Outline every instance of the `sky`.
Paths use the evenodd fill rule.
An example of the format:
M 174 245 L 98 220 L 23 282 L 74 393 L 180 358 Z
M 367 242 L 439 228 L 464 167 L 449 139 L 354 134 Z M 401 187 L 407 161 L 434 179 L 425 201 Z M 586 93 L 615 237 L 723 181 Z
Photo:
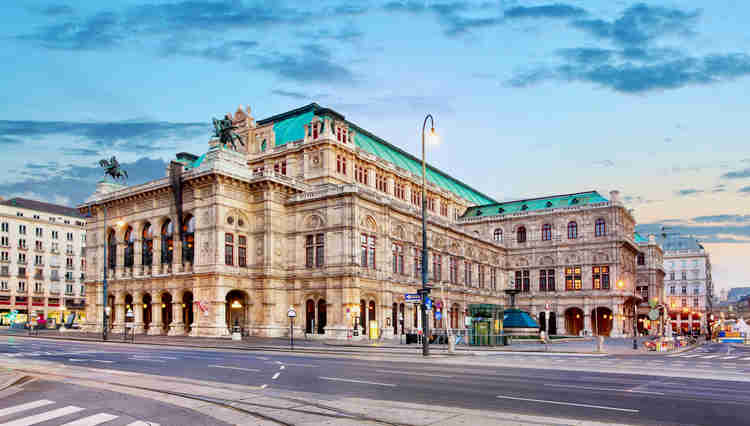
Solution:
M 135 184 L 162 177 L 168 160 L 178 152 L 204 153 L 212 132 L 211 119 L 248 105 L 257 120 L 313 102 L 335 109 L 352 121 L 411 153 L 418 153 L 422 119 L 431 112 L 442 143 L 428 151 L 429 162 L 500 201 L 598 189 L 605 196 L 618 189 L 644 232 L 659 232 L 662 225 L 699 238 L 711 254 L 716 289 L 750 285 L 750 152 L 746 139 L 750 96 L 750 38 L 744 18 L 750 14 L 750 3 L 734 0 L 661 2 L 597 1 L 346 1 L 159 0 L 57 1 L 0 2 L 0 58 L 4 72 L 0 84 L 0 197 L 21 196 L 74 206 L 91 194 L 102 173 L 97 160 L 116 154 Z

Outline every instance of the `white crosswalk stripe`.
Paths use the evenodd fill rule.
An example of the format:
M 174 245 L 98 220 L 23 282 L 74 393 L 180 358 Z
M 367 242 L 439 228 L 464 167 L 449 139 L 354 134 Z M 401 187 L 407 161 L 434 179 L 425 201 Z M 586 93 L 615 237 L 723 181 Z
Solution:
M 67 423 L 61 426 L 93 426 L 116 419 L 118 416 L 113 415 L 105 413 L 102 413 L 84 418 L 71 422 Z
M 719 357 L 719 355 L 711 355 L 707 356 L 702 356 L 701 359 L 710 359 Z
M 83 408 L 72 406 L 69 406 L 23 418 L 9 422 L 0 424 L 0 426 L 28 426 L 71 414 L 84 410 Z
M 723 360 L 735 359 L 740 357 L 738 356 L 727 356 L 725 357 L 719 358 Z
M 0 409 L 0 416 L 6 416 L 14 414 L 20 412 L 52 404 L 55 402 L 47 400 L 36 400 L 38 401 L 31 402 L 2 409 Z
M 71 406 L 62 407 L 7 421 L 10 416 L 15 417 L 20 413 L 50 406 L 56 402 L 44 399 L 0 409 L 0 422 L 0 426 L 29 426 L 51 421 L 52 420 L 84 411 L 86 408 Z M 61 426 L 94 426 L 108 422 L 116 419 L 120 416 L 107 413 L 97 413 L 73 420 Z M 138 420 L 128 424 L 127 426 L 160 426 L 157 423 Z
M 744 357 L 746 358 L 742 358 L 742 360 L 750 360 L 750 357 Z

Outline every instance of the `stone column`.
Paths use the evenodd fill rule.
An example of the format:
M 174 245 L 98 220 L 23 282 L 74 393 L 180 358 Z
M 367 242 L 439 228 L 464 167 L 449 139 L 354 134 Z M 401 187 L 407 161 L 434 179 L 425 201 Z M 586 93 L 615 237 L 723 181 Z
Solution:
M 612 312 L 612 316 L 615 318 L 612 321 L 612 330 L 610 334 L 613 337 L 622 337 L 623 333 L 622 332 L 622 320 L 620 317 L 621 312 L 620 309 L 621 305 L 611 305 L 610 308 Z
M 143 292 L 135 292 L 133 296 L 134 323 L 133 332 L 140 334 L 144 333 L 144 325 L 143 321 L 144 315 L 144 310 L 142 300 L 143 296 Z
M 133 272 L 134 270 L 133 276 L 143 276 L 142 253 L 142 241 L 140 238 L 136 238 L 134 242 L 134 267 Z
M 112 333 L 122 333 L 124 326 L 124 293 L 121 291 L 113 292 L 115 296 L 115 301 L 113 309 L 113 312 L 111 312 L 110 316 L 114 316 L 114 320 L 112 323 Z
M 124 265 L 124 255 L 126 247 L 126 243 L 118 241 L 117 246 L 117 251 L 115 261 L 116 262 L 115 275 L 116 278 L 122 278 L 126 277 L 126 269 Z
M 183 272 L 182 257 L 182 242 L 179 236 L 179 232 L 175 232 L 175 234 L 173 237 L 173 267 L 172 269 L 174 273 Z M 175 230 L 177 227 L 177 222 L 175 222 Z
M 568 330 L 565 330 L 564 317 L 564 310 L 561 314 L 561 311 L 559 307 L 556 307 L 555 312 L 555 319 L 556 325 L 555 323 L 557 334 L 566 334 Z
M 169 329 L 168 334 L 170 336 L 185 336 L 185 325 L 182 320 L 183 315 L 182 300 L 176 300 L 173 296 L 172 309 L 172 322 Z
M 155 233 L 153 240 L 153 247 L 152 260 L 151 275 L 161 274 L 161 239 L 160 234 Z
M 590 311 L 589 312 L 588 307 L 586 307 L 584 313 L 584 334 L 588 336 L 592 335 L 593 333 L 593 329 L 592 324 L 593 324 Z
M 163 335 L 163 324 L 161 302 L 160 297 L 156 296 L 152 293 L 152 321 L 149 326 L 148 335 Z

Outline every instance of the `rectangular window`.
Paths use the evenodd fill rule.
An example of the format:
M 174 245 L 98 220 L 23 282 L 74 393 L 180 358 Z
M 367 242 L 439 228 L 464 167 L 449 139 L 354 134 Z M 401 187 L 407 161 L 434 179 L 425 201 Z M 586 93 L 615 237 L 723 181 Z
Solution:
M 21 235 L 25 235 L 26 233 L 26 225 L 22 225 L 24 224 L 20 225 L 19 226 L 19 234 Z
M 43 245 L 42 241 L 36 241 L 35 244 L 35 250 L 39 251 L 43 251 Z
M 27 248 L 26 244 L 26 240 L 24 239 L 19 239 L 18 246 L 19 249 L 25 249 Z
M 428 211 L 435 212 L 436 208 L 436 205 L 435 198 L 431 197 L 428 197 L 427 200 L 427 207 Z
M 405 191 L 405 185 L 402 183 L 396 183 L 395 186 L 394 190 L 394 194 L 397 198 L 405 201 L 406 200 Z
M 1 237 L 0 238 L 0 245 L 2 245 L 4 247 L 9 247 L 9 238 L 5 236 Z
M 552 291 L 552 292 L 556 291 L 555 286 L 555 271 L 554 269 L 550 269 L 548 270 L 547 271 L 547 291 Z
M 687 273 L 686 271 L 682 271 L 681 273 L 681 277 L 683 281 L 686 280 L 687 280 Z
M 283 161 L 275 163 L 274 166 L 274 172 L 285 176 L 287 175 L 287 164 L 286 160 L 283 160 Z
M 306 268 L 320 267 L 324 266 L 324 234 L 318 234 L 314 235 L 308 235 L 306 238 Z
M 420 208 L 421 208 L 421 193 L 419 189 L 417 187 L 413 186 L 411 192 L 411 202 L 415 207 Z
M 484 265 L 478 265 L 478 286 L 483 289 L 485 286 L 485 270 Z
M 39 227 L 36 227 L 35 229 L 35 233 L 36 237 L 42 237 L 43 235 L 43 229 Z
M 233 265 L 233 255 L 234 239 L 233 234 L 229 233 L 225 233 L 225 265 Z
M 26 281 L 19 281 L 18 284 L 18 292 L 24 292 L 26 291 L 25 282 Z
M 492 266 L 490 270 L 491 274 L 490 285 L 492 290 L 496 290 L 497 269 L 498 268 L 493 267 Z
M 238 238 L 238 266 L 243 267 L 247 267 L 247 241 L 245 236 L 240 235 Z
M 6 281 L 0 281 L 0 290 L 4 291 L 8 291 L 8 282 Z
M 58 231 L 53 231 L 55 230 L 51 231 L 51 233 L 52 239 L 53 239 L 57 240 L 59 236 L 59 235 Z
M 675 272 L 670 272 L 669 277 L 670 280 L 674 281 L 675 279 Z
M 687 294 L 687 286 L 682 286 L 682 294 Z
M 694 308 L 698 308 L 699 306 L 699 299 L 698 297 L 694 297 L 693 303 L 694 307 Z
M 73 234 L 72 232 L 68 232 L 66 235 L 67 242 L 68 241 L 73 241 Z
M 448 215 L 448 207 L 447 203 L 441 201 L 440 206 L 440 212 L 441 216 L 447 217 Z
M 315 263 L 316 267 L 323 267 L 325 263 L 324 264 L 325 254 L 325 245 L 324 234 L 316 234 L 315 239 Z
M 540 270 L 539 273 L 539 292 L 543 292 L 547 291 L 547 271 L 545 270 Z
M 309 234 L 306 238 L 305 249 L 306 247 L 306 264 L 305 262 L 307 268 L 314 268 L 314 236 Z
M 582 290 L 581 272 L 582 272 L 581 266 L 577 266 L 573 267 L 565 267 L 566 283 L 566 291 Z
M 414 278 L 420 278 L 421 276 L 422 260 L 422 253 L 420 249 L 414 248 Z
M 378 190 L 384 192 L 388 193 L 387 183 L 387 179 L 385 175 L 378 173 L 376 173 L 376 185 Z
M 34 287 L 34 292 L 37 293 L 42 293 L 43 291 L 43 284 L 40 282 L 35 282 Z
M 392 244 L 393 266 L 393 273 L 403 275 L 404 273 L 404 259 L 403 246 L 399 244 Z
M 4 251 L 0 253 L 0 260 L 4 262 L 8 262 L 9 260 L 9 252 L 5 251 Z
M 458 281 L 457 277 L 458 269 L 458 261 L 456 257 L 451 257 L 449 262 L 450 264 L 450 282 L 456 285 Z
M 21 264 L 25 264 L 26 262 L 26 254 L 24 253 L 18 253 L 18 263 Z
M 464 262 L 465 282 L 465 286 L 472 286 L 472 266 L 471 262 L 467 261 Z
M 440 254 L 433 254 L 433 268 L 432 272 L 434 281 L 440 282 L 442 278 L 441 276 L 442 266 L 442 258 Z
M 523 284 L 522 291 L 528 293 L 530 290 L 530 271 L 528 270 L 523 270 Z
M 2 225 L 2 232 L 9 232 L 9 224 L 7 222 L 3 222 Z

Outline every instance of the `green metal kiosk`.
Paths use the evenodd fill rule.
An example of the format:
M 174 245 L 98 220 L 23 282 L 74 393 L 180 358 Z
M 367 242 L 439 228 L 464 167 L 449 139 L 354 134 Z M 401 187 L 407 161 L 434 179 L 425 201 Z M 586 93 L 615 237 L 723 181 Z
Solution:
M 503 306 L 491 304 L 472 304 L 468 306 L 469 315 L 467 322 L 469 337 L 469 344 L 475 346 L 492 346 L 502 344 L 501 337 L 503 330 Z

